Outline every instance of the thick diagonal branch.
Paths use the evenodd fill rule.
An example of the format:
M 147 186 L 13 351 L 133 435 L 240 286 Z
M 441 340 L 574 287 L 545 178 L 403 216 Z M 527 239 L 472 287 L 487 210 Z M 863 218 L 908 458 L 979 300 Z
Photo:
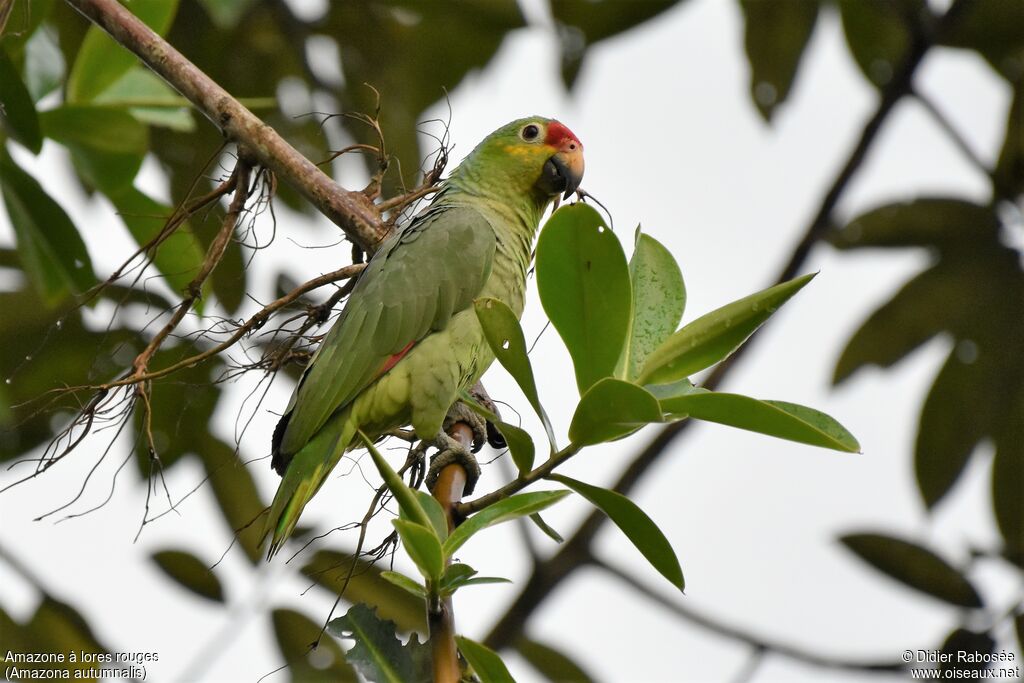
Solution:
M 115 0 L 66 0 L 69 4 L 103 29 L 118 43 L 131 51 L 147 66 L 187 99 L 231 140 L 251 150 L 260 164 L 272 170 L 277 177 L 290 185 L 326 216 L 344 230 L 349 238 L 371 253 L 386 233 L 386 228 L 372 202 L 362 193 L 345 190 L 191 62 Z

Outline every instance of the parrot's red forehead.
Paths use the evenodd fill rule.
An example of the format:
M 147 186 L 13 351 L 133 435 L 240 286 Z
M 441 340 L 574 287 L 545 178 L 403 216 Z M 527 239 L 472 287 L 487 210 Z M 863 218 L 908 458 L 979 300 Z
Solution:
M 575 141 L 582 149 L 582 144 L 575 134 L 567 127 L 563 124 L 557 121 L 551 121 L 547 128 L 547 134 L 545 139 L 545 143 L 552 146 L 560 147 L 568 140 Z

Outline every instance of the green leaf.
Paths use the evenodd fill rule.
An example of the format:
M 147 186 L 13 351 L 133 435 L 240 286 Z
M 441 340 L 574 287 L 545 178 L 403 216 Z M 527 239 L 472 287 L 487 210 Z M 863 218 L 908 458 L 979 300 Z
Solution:
M 579 203 L 557 210 L 542 228 L 537 246 L 536 269 L 539 294 L 545 311 L 566 345 L 573 360 L 578 388 L 581 395 L 598 380 L 614 374 L 630 326 L 632 298 L 628 267 L 619 240 L 607 227 L 597 211 L 585 204 Z
M 513 311 L 500 300 L 492 298 L 481 298 L 474 302 L 475 311 L 484 332 L 485 337 L 496 358 L 515 380 L 541 420 L 547 434 L 552 450 L 557 450 L 555 435 L 546 413 L 540 402 L 524 336 L 517 317 Z M 530 464 L 524 468 L 520 466 L 520 472 L 527 471 L 532 468 L 532 458 Z
M 954 605 L 971 608 L 984 606 L 981 598 L 964 575 L 930 550 L 910 542 L 882 534 L 861 533 L 841 536 L 840 541 L 863 560 L 885 574 L 908 586 Z
M 770 121 L 776 106 L 785 101 L 796 76 L 799 64 L 813 31 L 818 12 L 819 0 L 786 0 L 779 2 L 760 0 L 740 0 L 744 15 L 746 55 L 750 66 L 750 88 L 752 99 L 765 121 Z
M 155 253 L 150 252 L 153 264 L 166 279 L 169 287 L 176 292 L 183 292 L 196 275 L 205 257 L 205 252 L 193 232 L 192 225 L 184 223 L 156 249 Z M 130 185 L 108 194 L 122 220 L 140 248 L 159 235 L 174 212 L 171 208 L 151 198 Z M 204 290 L 209 290 L 209 284 L 204 282 Z
M 994 652 L 996 643 L 992 636 L 987 633 L 972 631 L 961 627 L 953 630 L 947 637 L 942 645 L 939 668 L 940 679 L 946 681 L 975 679 L 984 677 L 983 672 L 991 666 L 990 655 Z
M 513 678 L 497 653 L 485 646 L 462 636 L 456 636 L 456 640 L 460 652 L 470 665 L 473 671 L 479 678 L 482 683 L 515 683 Z
M 535 459 L 535 447 L 532 439 L 526 431 L 517 426 L 504 422 L 495 414 L 477 403 L 467 392 L 463 391 L 460 398 L 469 408 L 486 419 L 497 428 L 505 441 L 514 463 L 521 474 L 531 470 Z
M 409 593 L 422 599 L 427 598 L 427 592 L 425 587 L 416 581 L 400 573 L 392 571 L 382 571 L 380 575 L 383 579 Z
M 137 57 L 118 44 L 98 26 L 90 26 L 68 77 L 66 98 L 68 102 L 87 102 L 93 100 L 125 74 L 130 68 L 138 63 Z M 178 0 L 126 0 L 126 7 L 159 35 L 163 35 L 169 28 L 177 10 Z
M 448 522 L 447 517 L 440 503 L 432 496 L 427 492 L 414 489 L 411 489 L 430 520 L 430 527 L 438 538 L 442 541 L 448 536 Z
M 47 306 L 53 307 L 71 293 L 82 293 L 96 282 L 87 250 L 75 226 L 59 204 L 51 198 L 33 178 L 18 167 L 4 151 L 0 151 L 0 188 L 14 232 L 21 263 L 33 286 Z
M 509 579 L 498 577 L 479 577 L 474 569 L 465 564 L 455 563 L 446 570 L 439 586 L 439 591 L 442 598 L 448 597 L 465 586 L 503 583 L 512 583 Z
M 443 550 L 446 557 L 452 557 L 457 550 L 476 533 L 490 526 L 535 513 L 547 508 L 568 495 L 568 491 L 537 491 L 521 494 L 517 494 L 486 507 L 467 519 L 454 530 L 444 544 Z
M 346 654 L 346 659 L 368 680 L 378 683 L 405 683 L 414 679 L 414 667 L 409 651 L 404 649 L 396 634 L 394 622 L 380 620 L 375 612 L 365 605 L 357 604 L 350 608 L 344 616 L 331 620 L 327 626 L 327 631 L 337 637 L 354 640 L 355 644 Z
M 406 485 L 399 475 L 394 471 L 368 438 L 360 431 L 359 433 L 385 483 L 399 505 L 401 510 L 409 521 L 422 526 L 429 530 L 433 525 L 431 519 L 422 506 L 418 497 L 414 494 L 412 489 Z
M 838 249 L 845 250 L 856 248 L 934 246 L 954 251 L 970 247 L 978 242 L 996 239 L 1001 229 L 999 218 L 991 208 L 958 199 L 939 197 L 926 197 L 912 201 L 885 205 L 855 218 L 844 227 L 829 234 L 829 242 Z
M 35 35 L 38 29 L 51 13 L 52 7 L 57 0 L 24 0 L 6 4 L 5 10 L 9 12 L 5 26 L 0 22 L 0 49 L 4 49 L 11 57 L 17 57 L 30 38 Z
M 634 379 L 639 375 L 646 358 L 676 330 L 681 320 L 686 300 L 686 292 L 682 274 L 676 261 L 664 246 L 648 235 L 641 233 L 638 227 L 635 249 L 629 263 L 632 295 L 632 319 L 631 328 L 621 360 L 625 365 L 627 378 Z
M 584 395 L 577 407 L 569 428 L 569 436 L 573 443 L 581 445 L 591 445 L 621 438 L 650 423 L 662 421 L 662 413 L 657 399 L 643 388 L 628 382 L 612 378 L 605 378 L 593 385 Z
M 995 435 L 996 452 L 992 467 L 992 504 L 998 526 L 1004 541 L 1004 554 L 1019 566 L 1024 568 L 1024 496 L 1020 495 L 1024 487 L 1024 419 L 1019 419 L 1024 413 L 1024 377 L 1017 376 L 1017 396 L 1008 401 L 1006 418 L 1002 428 Z
M 271 616 L 275 635 L 279 649 L 292 677 L 291 680 L 306 683 L 359 682 L 357 674 L 347 662 L 345 654 L 337 643 L 331 639 L 321 637 L 321 624 L 298 612 L 288 609 L 274 609 Z M 315 650 L 311 648 L 311 643 L 319 643 Z
M 255 0 L 198 0 L 215 24 L 222 29 L 234 28 Z
M 106 193 L 113 193 L 132 183 L 148 149 L 148 135 L 146 127 L 126 112 L 117 109 L 82 105 L 65 105 L 40 113 L 40 119 L 44 135 L 66 146 L 72 152 L 72 160 L 77 170 L 90 184 Z
M 926 10 L 924 0 L 838 0 L 847 44 L 854 59 L 862 72 L 874 86 L 881 87 L 887 84 L 906 55 L 909 45 L 909 37 L 906 27 L 909 22 L 917 22 Z
M 218 506 L 230 531 L 234 534 L 246 555 L 254 564 L 262 560 L 263 556 L 260 547 L 260 525 L 251 523 L 260 516 L 266 507 L 258 492 L 253 476 L 235 448 L 215 438 L 210 438 L 197 450 Z
M 1017 81 L 1009 109 L 1004 139 L 995 169 L 993 174 L 1000 189 L 1004 192 L 1020 194 L 1024 192 L 1024 130 L 1020 123 L 1024 118 L 1024 76 Z
M 38 154 L 42 146 L 42 139 L 38 117 L 32 98 L 18 70 L 4 49 L 0 46 L 0 125 L 13 138 L 35 154 Z
M 564 543 L 564 538 L 555 529 L 546 523 L 539 513 L 536 513 L 529 515 L 529 519 L 546 535 L 557 543 Z
M 47 29 L 35 33 L 25 45 L 23 70 L 25 77 L 25 84 L 34 102 L 38 102 L 46 95 L 58 89 L 64 83 L 65 69 L 65 61 L 54 36 Z
M 223 588 L 218 578 L 206 564 L 190 553 L 178 550 L 167 550 L 154 553 L 151 558 L 160 568 L 164 572 L 174 580 L 192 592 L 204 598 L 217 602 L 224 602 Z
M 195 124 L 187 101 L 150 70 L 141 66 L 136 66 L 128 71 L 107 89 L 93 100 L 96 104 L 125 109 L 140 122 L 184 132 L 189 132 L 195 129 Z
M 726 305 L 693 321 L 672 335 L 649 356 L 637 381 L 638 384 L 661 384 L 683 379 L 724 359 L 732 353 L 780 307 L 816 275 L 808 274 L 764 290 Z
M 592 683 L 596 680 L 585 671 L 579 664 L 563 653 L 550 646 L 521 636 L 515 643 L 515 648 L 524 659 L 549 681 L 560 683 Z
M 684 591 L 685 583 L 681 567 L 677 557 L 668 540 L 654 522 L 634 503 L 624 496 L 614 491 L 590 485 L 558 474 L 548 477 L 565 485 L 585 498 L 609 517 L 657 571 L 679 589 Z
M 1019 86 L 1024 75 L 1024 29 L 1024 4 L 1010 0 L 989 0 L 967 3 L 960 14 L 939 37 L 940 44 L 974 50 L 981 54 L 997 72 L 1009 81 Z
M 444 561 L 440 542 L 432 529 L 426 526 L 402 519 L 393 519 L 392 523 L 398 531 L 404 547 L 425 578 L 432 580 L 439 580 L 444 570 Z
M 302 573 L 327 590 L 333 596 L 342 595 L 347 602 L 364 604 L 374 608 L 383 618 L 393 620 L 405 631 L 415 630 L 426 632 L 427 628 L 423 601 L 390 583 L 381 576 L 381 568 L 362 559 L 356 559 L 352 567 L 353 558 L 350 554 L 332 550 L 320 550 L 302 569 Z
M 781 401 L 761 400 L 737 394 L 713 392 L 699 390 L 692 393 L 661 401 L 662 410 L 678 418 L 685 416 L 735 427 L 809 445 L 847 452 L 859 452 L 860 448 L 854 436 L 840 424 L 828 415 L 808 407 Z

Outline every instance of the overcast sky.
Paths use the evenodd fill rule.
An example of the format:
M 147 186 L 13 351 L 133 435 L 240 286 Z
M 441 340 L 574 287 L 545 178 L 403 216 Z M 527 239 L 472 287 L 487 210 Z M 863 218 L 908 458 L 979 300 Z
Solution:
M 901 650 L 935 647 L 957 621 L 954 611 L 871 572 L 838 545 L 836 535 L 857 530 L 881 530 L 930 541 L 954 560 L 964 560 L 968 543 L 994 547 L 999 542 L 984 495 L 990 459 L 981 457 L 931 519 L 918 501 L 910 458 L 920 401 L 950 343 L 938 338 L 891 372 L 863 371 L 837 391 L 828 386 L 836 357 L 857 324 L 928 259 L 924 253 L 838 255 L 821 247 L 803 270 L 821 274 L 780 312 L 726 385 L 732 391 L 812 405 L 835 416 L 861 440 L 863 455 L 839 454 L 712 425 L 699 425 L 673 447 L 633 496 L 667 534 L 682 562 L 687 582 L 686 604 L 725 622 L 826 655 L 893 659 Z M 451 93 L 451 132 L 457 158 L 506 121 L 532 113 L 559 118 L 580 137 L 587 152 L 585 188 L 608 207 L 627 250 L 637 223 L 668 247 L 681 264 L 689 295 L 685 321 L 770 284 L 877 104 L 876 96 L 847 54 L 837 16 L 827 11 L 820 19 L 793 92 L 768 128 L 750 102 L 738 2 L 691 0 L 649 24 L 591 50 L 572 97 L 559 84 L 555 40 L 541 27 L 510 36 L 494 61 Z M 208 644 L 221 637 L 230 616 L 169 584 L 145 557 L 168 545 L 188 548 L 212 563 L 231 541 L 205 488 L 133 543 L 146 491 L 127 467 L 111 504 L 90 516 L 56 525 L 29 521 L 74 493 L 99 450 L 85 447 L 50 475 L 0 496 L 0 535 L 43 580 L 49 591 L 89 614 L 101 640 L 120 650 L 159 651 L 156 681 L 189 679 Z M 531 636 L 570 651 L 602 680 L 733 680 L 749 654 L 744 646 L 691 626 L 595 571 L 585 570 L 553 596 L 531 622 Z M 838 208 L 843 219 L 886 202 L 932 193 L 988 201 L 988 185 L 918 105 L 900 103 Z M 917 74 L 916 86 L 932 97 L 987 163 L 998 155 L 1010 92 L 978 57 L 956 51 L 931 51 Z M 513 525 L 474 538 L 459 556 L 484 574 L 507 576 L 520 584 L 474 588 L 458 595 L 458 628 L 480 639 L 519 589 L 529 565 Z M 279 562 L 263 569 L 256 583 L 241 553 L 232 553 L 217 569 L 238 614 L 286 604 L 312 615 L 324 615 L 330 603 Z M 84 228 L 98 274 L 116 266 L 129 241 L 108 207 L 78 197 L 63 173 L 63 152 L 49 141 L 39 161 L 25 159 Z M 332 270 L 349 257 L 347 245 L 313 251 L 302 247 L 334 242 L 337 232 L 324 218 L 312 224 L 280 208 L 276 246 L 260 255 L 257 268 L 286 263 L 297 279 Z M 205 671 L 208 680 L 254 680 L 278 665 L 269 619 L 242 616 L 235 634 Z M 576 398 L 568 355 L 550 329 L 532 354 L 542 400 L 563 439 Z M 370 490 L 358 474 L 331 478 L 302 518 L 328 528 L 361 516 Z M 607 484 L 655 432 L 647 429 L 625 441 L 587 450 L 564 467 L 566 475 Z M 599 553 L 671 596 L 672 589 L 609 524 L 598 541 Z M 265 454 L 275 419 L 291 390 L 282 384 L 273 388 L 241 446 L 248 458 Z M 0 604 L 20 619 L 32 613 L 38 594 L 0 563 Z M 543 434 L 511 379 L 497 366 L 485 378 L 491 394 L 516 406 L 533 435 Z M 823 672 L 769 656 L 756 681 L 821 681 Z M 217 409 L 217 432 L 233 439 L 235 417 L 251 385 L 244 379 Z M 545 516 L 565 534 L 590 510 L 572 498 Z M 1005 604 L 1015 587 L 1010 578 L 983 567 L 981 581 L 996 604 Z M 197 463 L 177 465 L 167 480 L 172 492 L 186 493 L 203 477 Z M 523 324 L 530 340 L 543 328 L 543 313 L 532 288 Z M 251 466 L 268 500 L 279 482 L 265 461 Z M 496 464 L 484 467 L 481 491 L 497 487 L 505 472 Z M 511 655 L 507 658 L 519 681 L 537 680 L 525 663 Z M 140 182 L 160 193 L 160 174 L 148 163 Z M 7 216 L 0 209 L 0 239 L 13 240 Z M 269 294 L 273 282 L 256 282 L 257 296 Z M 860 677 L 829 672 L 828 680 L 853 681 Z M 448 116 L 440 104 L 423 118 Z M 552 551 L 552 541 L 536 538 L 543 553 Z

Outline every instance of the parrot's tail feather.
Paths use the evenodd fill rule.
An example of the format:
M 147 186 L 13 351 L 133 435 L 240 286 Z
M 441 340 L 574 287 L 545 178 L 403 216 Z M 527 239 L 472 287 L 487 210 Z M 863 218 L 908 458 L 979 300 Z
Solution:
M 357 427 L 348 420 L 348 410 L 328 422 L 309 443 L 291 458 L 270 509 L 261 537 L 261 544 L 269 535 L 271 539 L 268 549 L 268 560 L 272 559 L 291 535 L 305 506 L 317 492 L 351 443 Z

